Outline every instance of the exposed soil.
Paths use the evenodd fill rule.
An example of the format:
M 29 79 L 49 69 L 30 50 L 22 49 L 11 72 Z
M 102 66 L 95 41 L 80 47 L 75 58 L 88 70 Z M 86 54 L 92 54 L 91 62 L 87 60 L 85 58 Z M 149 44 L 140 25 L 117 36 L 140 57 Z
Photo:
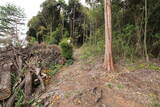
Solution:
M 103 69 L 102 65 L 103 63 L 102 58 L 99 58 L 99 60 L 93 61 L 97 63 L 89 64 L 88 64 L 83 61 L 83 63 L 80 61 L 78 57 L 77 58 L 73 65 L 71 65 L 67 67 L 63 67 L 59 73 L 51 80 L 53 80 L 48 86 L 46 92 L 39 96 L 39 102 L 42 102 L 44 106 L 55 107 L 154 107 L 154 105 L 153 96 L 155 101 L 157 102 L 160 98 L 160 72 L 156 71 L 148 70 L 140 70 L 132 71 L 132 72 L 117 65 L 119 69 L 115 72 L 108 72 Z

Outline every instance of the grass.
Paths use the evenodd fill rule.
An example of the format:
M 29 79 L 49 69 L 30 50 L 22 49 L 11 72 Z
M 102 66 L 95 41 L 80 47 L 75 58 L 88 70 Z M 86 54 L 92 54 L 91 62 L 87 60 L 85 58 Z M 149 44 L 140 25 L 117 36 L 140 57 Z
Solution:
M 45 71 L 49 76 L 54 76 L 58 71 L 59 73 L 59 71 L 62 67 L 64 65 L 56 64 L 57 65 L 52 65 L 48 68 L 50 69 Z
M 120 84 L 118 84 L 117 87 L 119 89 L 123 89 L 124 87 L 124 85 Z
M 156 95 L 154 94 L 150 94 L 149 97 L 153 106 L 154 107 L 160 107 L 160 101 Z
M 90 58 L 90 57 L 99 56 L 103 54 L 104 52 L 104 41 L 103 40 L 99 40 L 99 42 L 98 40 L 96 44 L 91 44 L 87 43 L 82 46 L 81 49 L 81 54 L 80 58 L 83 60 L 86 60 Z
M 24 99 L 24 94 L 23 90 L 19 90 L 19 91 L 16 97 L 17 100 L 15 104 L 15 107 L 22 107 L 22 106 Z
M 129 65 L 128 68 L 130 71 L 135 71 L 136 70 L 143 69 L 152 70 L 160 72 L 160 66 L 157 65 L 152 63 L 143 63 L 141 64 Z
M 108 88 L 112 89 L 113 88 L 113 84 L 111 83 L 107 83 L 105 84 Z

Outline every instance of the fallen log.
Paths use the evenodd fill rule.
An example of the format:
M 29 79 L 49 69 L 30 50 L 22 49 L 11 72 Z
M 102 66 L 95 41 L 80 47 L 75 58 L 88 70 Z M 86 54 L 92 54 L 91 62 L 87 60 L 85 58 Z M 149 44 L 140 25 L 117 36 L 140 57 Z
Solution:
M 13 107 L 15 100 L 16 96 L 21 88 L 22 88 L 25 82 L 25 78 L 19 85 L 16 89 L 15 93 L 9 98 L 5 106 L 6 107 Z
M 8 98 L 11 94 L 11 78 L 10 65 L 8 64 L 4 64 L 1 69 L 0 74 L 0 100 L 3 100 Z
M 42 92 L 43 91 L 45 90 L 45 86 L 42 78 L 40 75 L 41 71 L 41 68 L 37 68 L 35 69 L 36 73 L 36 74 L 39 80 L 40 80 Z
M 29 100 L 30 97 L 32 93 L 32 76 L 30 71 L 28 71 L 27 73 L 26 71 L 25 78 L 25 100 Z
M 34 93 L 37 87 L 38 88 L 39 88 L 38 85 L 40 85 L 41 92 L 46 90 L 45 89 L 44 78 L 48 77 L 47 76 L 47 75 L 41 72 L 44 69 L 49 67 L 51 63 L 52 64 L 61 64 L 61 51 L 59 47 L 57 46 L 49 46 L 44 44 L 42 45 L 34 45 L 28 46 L 25 48 L 17 47 L 10 45 L 12 46 L 7 46 L 6 48 L 2 50 L 0 48 L 0 102 L 1 100 L 5 103 L 1 105 L 3 106 L 4 107 L 13 107 L 18 100 L 17 98 L 19 98 L 18 94 L 22 89 L 24 92 L 24 99 L 23 104 L 28 107 L 30 107 L 30 104 L 27 102 L 31 99 L 33 91 Z M 12 72 L 15 76 L 16 74 L 16 78 L 12 78 L 15 80 L 12 85 L 11 83 L 11 74 Z M 35 86 L 34 82 L 38 82 L 38 84 L 36 85 Z M 13 91 L 11 94 L 11 89 L 15 89 Z M 12 64 L 7 64 L 10 63 Z

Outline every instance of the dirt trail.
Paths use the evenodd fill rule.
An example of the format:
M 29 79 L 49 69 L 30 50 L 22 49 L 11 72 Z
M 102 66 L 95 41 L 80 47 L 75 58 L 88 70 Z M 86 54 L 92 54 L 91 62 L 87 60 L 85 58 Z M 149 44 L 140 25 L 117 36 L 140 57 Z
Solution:
M 121 69 L 120 71 L 122 72 L 107 72 L 103 69 L 102 64 L 102 60 L 100 59 L 95 62 L 97 63 L 92 64 L 88 64 L 84 62 L 82 63 L 79 59 L 77 56 L 76 60 L 73 65 L 68 66 L 70 67 L 65 67 L 54 77 L 53 78 L 53 82 L 47 87 L 47 91 L 39 97 L 39 99 L 44 101 L 42 101 L 44 106 L 45 105 L 51 107 L 151 107 L 154 105 L 151 96 L 156 96 L 156 98 L 160 98 L 160 72 L 154 71 L 141 70 L 137 71 L 130 72 L 127 70 Z

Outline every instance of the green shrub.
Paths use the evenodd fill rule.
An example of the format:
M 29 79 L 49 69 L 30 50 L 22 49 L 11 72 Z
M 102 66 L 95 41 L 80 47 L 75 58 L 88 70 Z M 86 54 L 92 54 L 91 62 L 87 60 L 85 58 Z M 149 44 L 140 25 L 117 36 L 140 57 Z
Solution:
M 57 27 L 55 31 L 51 33 L 51 39 L 50 44 L 59 44 L 59 43 L 61 40 L 63 35 L 62 34 L 62 26 L 58 26 L 60 27 Z
M 104 54 L 104 48 L 105 50 L 104 45 L 104 39 L 100 40 L 98 40 L 96 44 L 85 43 L 81 48 L 81 56 L 80 57 L 83 61 L 83 59 L 86 60 L 90 58 L 91 57 L 100 56 Z
M 66 61 L 65 65 L 68 66 L 73 64 L 74 60 L 72 59 L 70 59 Z
M 48 75 L 53 76 L 58 72 L 59 72 L 61 68 L 63 65 L 57 64 L 52 64 L 54 65 L 50 65 L 49 70 L 51 72 L 47 72 Z
M 112 44 L 113 52 L 114 60 L 118 60 L 120 58 L 128 58 L 133 59 L 133 57 L 137 55 L 136 53 L 136 49 L 135 44 L 136 44 L 134 40 L 135 40 L 135 34 L 134 34 L 136 27 L 133 25 L 127 25 L 121 30 L 123 31 L 114 31 L 113 34 L 113 39 Z
M 65 39 L 60 42 L 60 46 L 62 50 L 62 56 L 66 58 L 68 61 L 68 59 L 72 59 L 73 53 L 73 48 L 71 44 L 72 43 L 67 42 L 71 39 Z
M 92 57 L 96 57 L 94 56 L 98 57 L 103 55 L 104 53 L 105 46 L 104 43 L 105 45 L 104 26 L 101 26 L 100 28 L 95 31 L 93 35 L 90 35 L 90 36 L 87 40 L 83 45 L 81 48 L 81 54 L 80 58 L 83 60 L 87 60 L 91 58 Z
M 62 39 L 65 38 L 69 37 L 69 34 L 67 30 L 62 27 L 64 26 L 61 25 L 57 25 L 59 26 L 55 29 L 56 30 L 52 32 L 47 34 L 46 36 L 45 34 L 45 38 L 44 38 L 46 43 L 49 44 L 59 44 Z

